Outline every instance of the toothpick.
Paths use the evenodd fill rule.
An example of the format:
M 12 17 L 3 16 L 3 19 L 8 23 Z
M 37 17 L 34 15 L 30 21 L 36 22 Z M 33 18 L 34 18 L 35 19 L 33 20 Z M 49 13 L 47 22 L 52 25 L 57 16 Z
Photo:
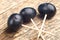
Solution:
M 34 25 L 37 30 L 39 30 L 37 26 L 33 20 L 32 18 L 31 21 Z
M 42 31 L 43 30 L 45 21 L 47 17 L 47 14 L 45 14 L 42 25 L 41 26 L 41 30 L 40 28 L 38 36 L 37 40 L 38 40 L 41 35 Z
M 26 27 L 30 29 L 37 30 L 38 30 L 38 29 L 31 27 L 30 27 L 26 25 L 22 24 L 23 27 Z
M 45 40 L 44 36 L 41 34 L 42 39 Z
M 50 34 L 54 36 L 56 35 L 52 33 L 47 31 L 42 30 L 42 32 Z

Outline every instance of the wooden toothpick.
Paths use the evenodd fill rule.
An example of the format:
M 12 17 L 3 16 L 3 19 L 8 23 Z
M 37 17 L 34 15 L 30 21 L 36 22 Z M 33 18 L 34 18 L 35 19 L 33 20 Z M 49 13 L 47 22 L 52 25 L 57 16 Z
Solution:
M 47 13 L 44 17 L 43 22 L 41 26 L 41 30 L 40 28 L 37 39 L 38 40 L 41 35 L 42 31 L 43 30 L 45 21 L 47 17 Z

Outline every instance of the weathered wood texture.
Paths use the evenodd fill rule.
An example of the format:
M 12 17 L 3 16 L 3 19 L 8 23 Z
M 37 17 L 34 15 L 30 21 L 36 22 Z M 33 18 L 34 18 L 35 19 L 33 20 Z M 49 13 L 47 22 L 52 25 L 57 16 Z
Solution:
M 9 16 L 13 13 L 19 13 L 22 8 L 24 8 L 24 7 L 32 7 L 36 9 L 37 13 L 38 14 L 38 12 L 37 9 L 39 5 L 42 3 L 44 3 L 44 2 L 49 2 L 55 5 L 57 9 L 56 15 L 54 16 L 53 19 L 49 20 L 47 20 L 44 27 L 44 30 L 50 32 L 54 34 L 54 36 L 48 33 L 45 33 L 44 32 L 42 33 L 43 38 L 41 37 L 40 40 L 42 40 L 44 38 L 45 40 L 60 40 L 60 0 L 0 0 L 0 40 L 36 40 L 38 34 L 38 31 L 37 30 L 33 30 L 28 28 L 29 28 L 23 27 L 15 34 L 14 37 L 9 37 L 9 36 L 6 36 L 6 34 L 4 33 L 4 30 L 7 27 L 7 20 Z M 42 20 L 39 19 L 39 18 L 37 18 L 37 16 L 33 19 L 37 25 L 38 24 L 37 26 L 38 26 L 38 29 L 41 25 L 42 24 Z M 35 27 L 33 26 L 32 22 L 29 23 L 27 24 L 26 25 L 30 26 L 30 27 Z M 10 34 L 11 36 L 12 34 Z M 1 33 L 3 33 L 1 34 Z M 20 35 L 18 36 L 18 35 Z M 39 23 L 39 24 L 38 23 Z M 16 36 L 17 36 L 17 37 Z M 15 37 L 15 38 L 14 38 Z

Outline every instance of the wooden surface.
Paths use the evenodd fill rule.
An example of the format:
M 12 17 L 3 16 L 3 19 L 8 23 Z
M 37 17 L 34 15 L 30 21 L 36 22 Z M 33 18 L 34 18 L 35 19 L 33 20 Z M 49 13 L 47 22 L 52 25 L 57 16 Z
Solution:
M 55 35 L 48 34 L 50 33 L 44 33 L 43 31 L 42 36 L 39 40 L 45 39 L 46 40 L 60 40 L 60 0 L 0 0 L 0 40 L 36 40 L 38 33 L 38 31 L 37 30 L 33 30 L 26 27 L 21 28 L 15 35 L 12 34 L 8 35 L 4 33 L 4 29 L 7 27 L 7 23 L 6 23 L 9 16 L 13 13 L 19 13 L 22 8 L 27 7 L 32 7 L 36 9 L 37 13 L 38 15 L 38 13 L 37 9 L 40 4 L 45 2 L 49 2 L 55 5 L 57 9 L 56 15 L 52 18 L 54 19 L 48 20 L 46 22 L 44 28 L 44 30 L 54 34 Z M 34 20 L 38 27 L 39 29 L 41 25 L 42 23 L 42 19 L 41 21 L 38 17 L 37 19 L 37 15 L 33 20 Z M 33 22 L 29 22 L 31 23 L 25 24 L 31 27 L 34 27 L 32 23 Z M 10 38 L 10 36 L 11 36 L 11 37 Z M 12 37 L 13 36 L 15 37 Z

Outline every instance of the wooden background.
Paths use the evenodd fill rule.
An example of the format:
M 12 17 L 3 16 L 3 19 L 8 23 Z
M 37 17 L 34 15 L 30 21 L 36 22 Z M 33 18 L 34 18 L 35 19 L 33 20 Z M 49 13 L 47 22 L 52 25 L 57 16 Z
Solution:
M 32 7 L 36 9 L 37 13 L 38 15 L 38 13 L 37 9 L 40 4 L 45 2 L 49 2 L 55 5 L 57 10 L 56 15 L 52 18 L 54 19 L 48 20 L 46 21 L 45 25 L 44 30 L 50 32 L 54 34 L 54 36 L 50 34 L 46 33 L 44 33 L 43 31 L 42 36 L 39 40 L 44 40 L 42 39 L 49 40 L 60 40 L 60 0 L 0 0 L 0 40 L 36 40 L 38 33 L 36 30 L 33 30 L 26 27 L 21 28 L 14 36 L 15 37 L 9 37 L 12 36 L 13 36 L 13 34 L 9 34 L 11 35 L 9 36 L 3 32 L 5 31 L 3 30 L 7 27 L 7 23 L 6 25 L 8 17 L 13 13 L 19 13 L 22 8 L 27 7 Z M 37 19 L 37 15 L 33 20 L 34 20 L 38 27 L 39 28 L 41 26 L 42 22 L 43 21 L 38 18 Z M 25 24 L 31 27 L 34 27 L 32 23 L 33 22 L 29 22 L 31 23 Z M 18 37 L 18 35 L 19 35 L 19 36 Z

